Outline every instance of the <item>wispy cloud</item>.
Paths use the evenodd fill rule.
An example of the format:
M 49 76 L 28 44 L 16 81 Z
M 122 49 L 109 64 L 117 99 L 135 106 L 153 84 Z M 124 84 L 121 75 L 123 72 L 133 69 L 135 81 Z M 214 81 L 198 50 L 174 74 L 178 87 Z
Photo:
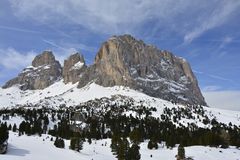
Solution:
M 95 47 L 88 46 L 82 43 L 69 43 L 63 42 L 65 43 L 58 44 L 51 40 L 42 39 L 42 41 L 52 46 L 62 50 L 66 50 L 65 51 L 69 50 L 69 48 L 75 48 L 77 50 L 83 50 L 93 52 L 97 51 L 97 48 Z
M 209 85 L 211 86 L 205 86 L 202 90 L 203 92 L 216 91 L 222 88 L 219 86 L 213 85 Z
M 77 26 L 79 25 L 84 28 L 98 33 L 111 34 L 131 33 L 132 34 L 141 32 L 141 34 L 147 30 L 145 35 L 150 35 L 152 37 L 161 35 L 161 38 L 168 40 L 172 38 L 165 36 L 165 33 L 173 32 L 183 39 L 184 43 L 188 44 L 206 32 L 222 25 L 226 24 L 231 20 L 238 17 L 237 11 L 240 9 L 240 0 L 220 0 L 204 1 L 204 3 L 200 0 L 196 1 L 188 0 L 153 0 L 149 1 L 143 0 L 123 0 L 119 1 L 103 0 L 90 0 L 92 1 L 84 0 L 80 1 L 72 0 L 30 1 L 32 0 L 9 0 L 13 14 L 20 19 L 23 19 L 28 21 L 33 20 L 42 24 L 48 25 L 48 27 L 66 38 L 71 38 L 72 36 L 54 26 L 69 24 Z
M 193 72 L 199 74 L 205 74 L 203 72 L 199 71 L 193 69 Z
M 13 70 L 19 70 L 19 68 L 21 68 L 26 67 L 26 66 L 31 64 L 31 62 L 36 55 L 36 53 L 32 51 L 25 53 L 21 53 L 12 48 L 8 48 L 6 49 L 0 49 L 0 56 L 1 54 L 0 65 L 2 66 L 6 69 Z
M 174 0 L 153 0 L 149 1 L 143 0 L 124 0 L 118 1 L 100 0 L 82 0 L 84 1 L 68 0 L 35 1 L 27 0 L 10 0 L 14 12 L 17 17 L 27 19 L 31 18 L 39 22 L 45 22 L 51 25 L 52 24 L 71 24 L 80 25 L 95 32 L 111 34 L 128 33 L 135 33 L 140 30 L 144 26 L 150 22 L 155 21 L 154 25 L 151 26 L 150 35 L 156 35 L 160 31 L 172 31 L 180 35 L 184 36 L 184 42 L 190 42 L 208 30 L 225 23 L 234 11 L 239 8 L 240 1 L 233 0 L 211 1 L 201 2 L 203 1 L 182 0 L 178 1 Z
M 228 79 L 221 76 L 211 74 L 207 74 L 209 77 L 220 80 L 232 82 L 234 82 L 230 79 Z
M 225 23 L 234 11 L 238 10 L 240 6 L 240 1 L 234 1 L 228 0 L 230 1 L 224 1 L 218 2 L 221 4 L 217 6 L 216 6 L 214 10 L 210 16 L 209 14 L 207 18 L 206 16 L 205 19 L 198 25 L 192 30 L 191 30 L 185 34 L 184 39 L 184 43 L 189 43 L 200 36 L 205 32 L 211 29 L 219 26 Z
M 199 71 L 193 70 L 194 73 L 198 74 L 202 74 L 211 78 L 223 81 L 227 81 L 233 83 L 235 82 L 231 79 L 226 78 L 222 76 L 211 74 L 206 73 Z
M 8 30 L 12 31 L 21 32 L 29 33 L 38 34 L 42 32 L 27 29 L 19 28 L 8 26 L 6 26 L 0 25 L 0 29 Z
M 52 46 L 62 50 L 66 51 L 67 49 L 55 43 L 55 42 L 50 40 L 42 39 L 42 41 Z

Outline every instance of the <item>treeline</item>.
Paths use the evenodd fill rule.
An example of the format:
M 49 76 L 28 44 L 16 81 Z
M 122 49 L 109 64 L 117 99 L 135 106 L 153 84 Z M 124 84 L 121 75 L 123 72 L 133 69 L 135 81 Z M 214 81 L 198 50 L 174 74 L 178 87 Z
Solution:
M 238 126 L 231 124 L 227 125 L 217 122 L 214 118 L 210 120 L 205 114 L 202 108 L 200 107 L 189 106 L 185 108 L 175 108 L 171 109 L 165 108 L 162 115 L 157 118 L 151 116 L 151 112 L 156 109 L 142 106 L 132 108 L 132 111 L 135 111 L 136 116 L 123 114 L 123 111 L 129 107 L 125 105 L 116 107 L 117 106 L 106 106 L 112 109 L 93 110 L 90 106 L 77 106 L 79 116 L 82 117 L 80 125 L 73 118 L 76 112 L 76 108 L 61 109 L 57 110 L 45 108 L 41 109 L 23 109 L 1 110 L 0 115 L 19 116 L 24 118 L 24 119 L 19 126 L 14 125 L 11 129 L 14 131 L 18 131 L 19 135 L 25 134 L 29 135 L 36 134 L 40 135 L 45 133 L 56 137 L 54 143 L 56 147 L 65 148 L 64 139 L 70 139 L 70 149 L 81 151 L 83 147 L 84 142 L 92 143 L 92 140 L 111 138 L 111 149 L 114 155 L 119 159 L 140 159 L 139 146 L 141 142 L 148 140 L 148 149 L 157 149 L 160 143 L 170 148 L 174 147 L 177 143 L 183 146 L 202 145 L 206 145 L 225 148 L 231 145 L 238 147 L 240 147 L 240 130 Z M 211 126 L 210 128 L 200 128 L 194 123 L 188 123 L 185 126 L 178 122 L 183 119 L 197 119 L 203 123 L 203 124 Z

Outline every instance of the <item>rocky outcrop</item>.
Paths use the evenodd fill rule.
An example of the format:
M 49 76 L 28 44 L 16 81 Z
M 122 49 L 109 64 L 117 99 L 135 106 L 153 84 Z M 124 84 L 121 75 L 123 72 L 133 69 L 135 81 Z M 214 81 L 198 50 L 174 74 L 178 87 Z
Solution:
M 64 61 L 63 74 L 64 83 L 68 83 L 70 82 L 75 83 L 79 81 L 81 74 L 85 71 L 87 67 L 85 63 L 84 57 L 81 54 L 77 53 L 72 55 L 68 58 L 68 59 Z
M 142 41 L 136 39 L 129 35 L 124 35 L 122 36 L 116 36 L 112 37 L 102 45 L 95 58 L 94 64 L 86 69 L 86 71 L 80 78 L 79 87 L 83 87 L 88 83 L 93 81 L 98 84 L 104 86 L 109 86 L 120 85 L 127 86 L 134 89 L 139 90 L 149 95 L 177 102 L 186 103 L 206 105 L 205 101 L 198 86 L 198 83 L 187 61 L 182 58 L 177 57 L 168 51 L 162 51 L 151 45 L 147 45 Z
M 52 52 L 53 51 L 43 51 L 43 53 L 36 56 L 32 62 L 32 66 L 34 67 L 38 67 L 46 65 L 51 65 L 55 63 L 56 63 L 55 57 Z
M 44 51 L 43 53 L 35 57 L 33 61 L 32 62 L 32 66 L 30 66 L 26 68 L 15 78 L 7 82 L 2 88 L 6 88 L 10 87 L 14 85 L 19 85 L 21 90 L 33 89 L 31 90 L 38 89 L 43 89 L 49 86 L 61 78 L 62 70 L 61 66 L 59 62 L 55 60 L 55 58 L 52 52 L 50 51 Z

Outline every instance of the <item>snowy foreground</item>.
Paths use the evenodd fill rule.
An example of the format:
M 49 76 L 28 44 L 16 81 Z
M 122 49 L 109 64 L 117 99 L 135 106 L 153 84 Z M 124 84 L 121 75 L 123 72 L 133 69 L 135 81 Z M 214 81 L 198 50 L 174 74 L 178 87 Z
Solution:
M 16 133 L 10 132 L 9 145 L 8 153 L 4 155 L 0 155 L 0 160 L 56 160 L 54 159 L 63 160 L 79 160 L 77 159 L 86 160 L 109 160 L 116 159 L 112 153 L 110 147 L 110 139 L 95 141 L 94 140 L 90 146 L 87 142 L 84 143 L 83 150 L 79 153 L 68 149 L 70 141 L 65 141 L 65 149 L 56 148 L 48 135 L 42 135 L 42 137 L 36 136 L 28 136 L 24 135 L 19 137 Z M 192 146 L 190 147 L 185 147 L 186 156 L 191 157 L 195 160 L 240 160 L 240 150 L 233 147 L 227 149 L 215 148 L 199 146 Z M 141 143 L 140 147 L 141 159 L 146 160 L 148 159 L 153 160 L 157 160 L 161 159 L 166 160 L 174 160 L 177 152 L 177 148 L 170 149 L 164 148 L 160 148 L 156 150 L 151 150 L 147 149 L 147 142 Z M 152 157 L 149 156 L 152 155 Z

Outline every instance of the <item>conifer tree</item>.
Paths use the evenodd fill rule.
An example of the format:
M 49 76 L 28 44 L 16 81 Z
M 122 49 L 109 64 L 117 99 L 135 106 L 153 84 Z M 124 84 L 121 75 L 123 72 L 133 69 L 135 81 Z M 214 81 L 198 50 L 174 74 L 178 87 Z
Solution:
M 14 132 L 16 132 L 17 128 L 16 124 L 14 123 L 12 130 Z
M 2 144 L 7 140 L 9 136 L 8 129 L 6 125 L 7 124 L 1 124 L 0 129 L 0 144 Z
M 141 156 L 139 150 L 140 148 L 137 144 L 133 143 L 131 147 L 128 151 L 126 158 L 128 160 L 140 160 L 141 158 Z
M 70 149 L 74 150 L 79 152 L 79 151 L 83 149 L 83 139 L 78 137 L 72 137 L 70 141 Z
M 184 160 L 185 158 L 185 150 L 183 146 L 183 145 L 180 144 L 178 147 L 178 151 L 177 160 Z

